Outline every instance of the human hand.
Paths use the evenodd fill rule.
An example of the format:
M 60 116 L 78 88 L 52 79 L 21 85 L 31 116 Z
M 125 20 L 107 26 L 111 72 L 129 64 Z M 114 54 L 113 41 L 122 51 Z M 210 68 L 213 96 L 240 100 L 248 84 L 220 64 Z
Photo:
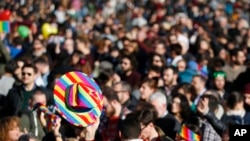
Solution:
M 56 122 L 52 127 L 52 129 L 54 136 L 61 136 L 60 132 L 59 131 L 59 130 L 61 126 L 61 118 L 57 118 Z
M 45 115 L 42 111 L 39 115 L 39 118 L 41 123 L 43 127 L 46 127 L 47 123 L 46 120 Z
M 208 98 L 202 98 L 204 99 L 200 99 L 198 104 L 197 107 L 197 111 L 203 115 L 203 116 L 207 114 L 209 112 L 209 108 L 208 103 L 209 103 Z
M 94 140 L 95 138 L 95 134 L 97 130 L 97 128 L 98 128 L 100 123 L 100 119 L 98 118 L 97 118 L 95 123 L 85 128 L 85 140 Z

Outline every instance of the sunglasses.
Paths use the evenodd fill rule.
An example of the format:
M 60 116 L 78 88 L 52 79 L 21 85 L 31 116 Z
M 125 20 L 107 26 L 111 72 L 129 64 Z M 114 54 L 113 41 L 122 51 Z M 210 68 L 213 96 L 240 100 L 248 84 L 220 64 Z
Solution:
M 23 72 L 22 75 L 25 76 L 26 75 L 31 76 L 32 74 L 31 73 L 27 73 Z

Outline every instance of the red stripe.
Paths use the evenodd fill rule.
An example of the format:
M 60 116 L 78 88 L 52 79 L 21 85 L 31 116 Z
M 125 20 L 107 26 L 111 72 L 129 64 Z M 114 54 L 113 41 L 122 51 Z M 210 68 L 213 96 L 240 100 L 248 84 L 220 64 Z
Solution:
M 63 97 L 63 95 L 55 89 L 54 90 L 54 94 L 58 96 L 56 97 L 60 97 L 58 98 L 60 99 L 64 102 L 65 101 L 65 97 Z
M 72 83 L 77 83 L 77 82 L 74 78 L 70 73 L 67 73 L 66 75 L 70 80 Z

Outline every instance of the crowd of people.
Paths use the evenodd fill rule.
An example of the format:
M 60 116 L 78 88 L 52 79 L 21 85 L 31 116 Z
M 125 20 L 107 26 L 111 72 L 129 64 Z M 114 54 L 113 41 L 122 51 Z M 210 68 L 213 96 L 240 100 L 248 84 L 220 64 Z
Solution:
M 229 125 L 245 125 L 250 124 L 250 78 L 250 36 L 250 0 L 245 0 L 0 0 L 0 14 L 7 10 L 10 14 L 10 32 L 0 32 L 0 141 L 63 141 L 115 141 L 119 140 L 128 141 L 229 141 Z M 56 120 L 50 132 L 46 128 L 48 122 L 43 113 L 33 109 L 38 102 L 47 106 L 50 111 L 59 116 L 54 100 L 53 91 L 56 81 L 64 74 L 71 71 L 80 71 L 95 79 L 96 83 L 101 87 L 103 96 L 103 108 L 101 117 L 92 125 L 85 127 L 77 127 L 69 123 L 62 117 Z M 22 34 L 24 30 L 16 30 L 20 25 L 28 27 L 28 35 Z M 183 133 L 188 132 L 191 136 Z

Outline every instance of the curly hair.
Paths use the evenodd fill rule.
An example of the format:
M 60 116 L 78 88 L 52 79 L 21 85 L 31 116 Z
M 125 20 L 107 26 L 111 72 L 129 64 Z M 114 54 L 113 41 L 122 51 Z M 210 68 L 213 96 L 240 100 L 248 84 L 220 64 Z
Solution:
M 8 133 L 9 131 L 14 129 L 14 128 L 18 126 L 19 128 L 19 118 L 17 117 L 12 116 L 14 117 L 5 117 L 0 120 L 0 141 L 4 141 L 8 140 L 9 136 L 8 138 Z

